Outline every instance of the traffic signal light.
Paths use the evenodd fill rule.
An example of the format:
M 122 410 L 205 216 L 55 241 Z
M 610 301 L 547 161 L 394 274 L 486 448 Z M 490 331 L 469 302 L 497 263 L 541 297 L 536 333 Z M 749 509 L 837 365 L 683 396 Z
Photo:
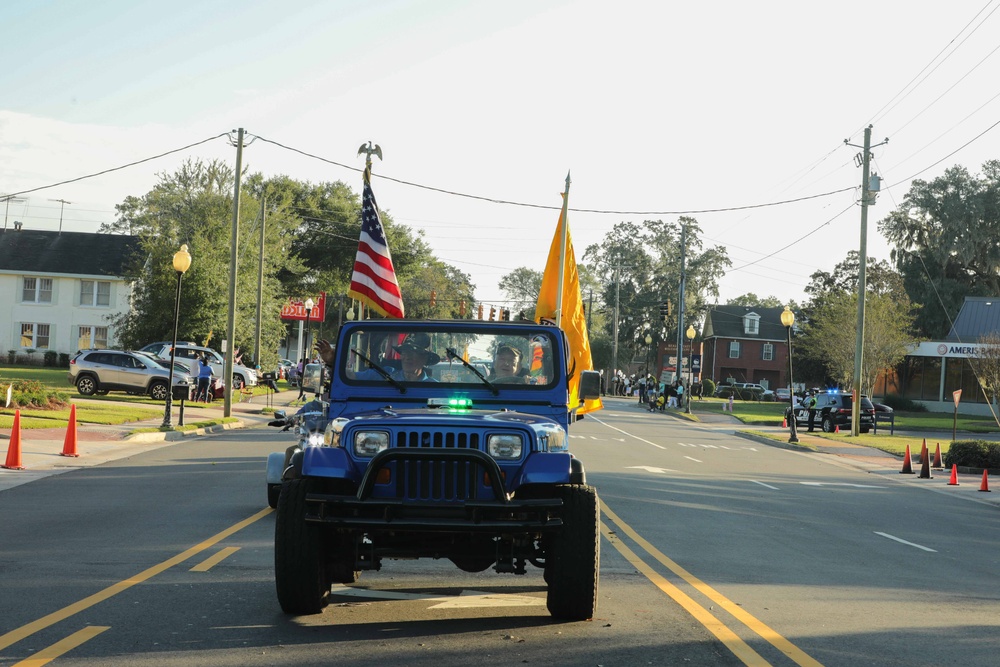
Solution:
M 489 317 L 489 321 L 495 321 L 496 311 L 495 307 L 491 306 L 490 308 Z
M 484 308 L 482 304 L 478 304 L 478 318 L 479 320 L 483 320 Z
M 501 312 L 501 319 L 504 321 L 510 321 L 510 310 L 505 308 L 502 308 L 500 312 Z
M 432 289 L 430 296 L 430 307 L 432 308 L 436 306 L 436 291 Z
M 661 303 L 659 307 L 661 317 L 666 317 L 670 315 L 671 309 L 671 305 L 669 300 L 668 300 Z
M 461 319 L 462 318 L 464 318 L 466 314 L 466 302 L 464 299 L 460 301 L 460 306 L 459 311 Z

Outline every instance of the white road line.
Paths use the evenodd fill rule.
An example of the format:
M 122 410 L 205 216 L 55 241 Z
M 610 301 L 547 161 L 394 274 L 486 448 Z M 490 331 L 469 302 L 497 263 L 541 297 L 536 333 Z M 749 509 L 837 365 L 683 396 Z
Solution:
M 873 488 L 877 489 L 886 488 L 881 486 L 847 483 L 823 482 L 798 482 L 802 485 L 819 487 L 822 486 L 839 486 L 857 488 Z
M 593 416 L 593 420 L 607 427 L 625 435 L 665 451 L 665 446 L 654 443 L 629 433 L 623 430 L 613 426 Z M 592 416 L 588 414 L 588 419 L 592 418 Z
M 699 460 L 689 456 L 685 456 L 684 458 L 686 458 L 694 462 L 701 463 L 704 461 Z
M 756 480 L 749 480 L 752 482 L 773 490 L 780 490 L 779 488 Z
M 663 474 L 667 472 L 677 472 L 675 470 L 649 466 L 628 466 L 627 469 L 639 469 L 644 470 L 648 472 L 653 473 Z
M 928 552 L 937 553 L 937 551 L 933 549 L 917 544 L 907 541 L 886 533 L 877 531 L 873 531 L 878 535 L 905 545 L 911 546 Z

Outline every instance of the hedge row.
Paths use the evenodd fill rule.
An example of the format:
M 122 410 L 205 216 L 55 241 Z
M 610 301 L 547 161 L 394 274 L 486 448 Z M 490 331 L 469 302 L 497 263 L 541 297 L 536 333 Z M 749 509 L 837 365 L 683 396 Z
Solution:
M 1000 469 L 1000 443 L 980 440 L 969 440 L 952 442 L 944 458 L 944 463 L 947 468 L 953 465 L 972 468 L 983 468 Z

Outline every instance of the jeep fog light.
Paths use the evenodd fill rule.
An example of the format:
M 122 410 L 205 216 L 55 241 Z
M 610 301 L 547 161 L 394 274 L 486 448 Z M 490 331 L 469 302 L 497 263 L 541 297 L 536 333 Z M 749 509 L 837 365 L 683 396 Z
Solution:
M 371 457 L 388 448 L 388 433 L 380 431 L 360 431 L 355 434 L 354 441 L 354 451 L 356 455 L 364 457 Z
M 541 451 L 554 452 L 562 452 L 568 450 L 568 440 L 566 432 L 562 427 L 556 424 L 543 424 L 539 426 L 538 435 L 539 444 Z
M 312 432 L 307 435 L 306 441 L 306 446 L 313 447 L 318 447 L 324 445 L 324 434 L 317 432 Z
M 488 437 L 488 451 L 491 456 L 496 459 L 506 459 L 508 460 L 520 458 L 523 450 L 523 437 L 519 434 L 495 434 Z

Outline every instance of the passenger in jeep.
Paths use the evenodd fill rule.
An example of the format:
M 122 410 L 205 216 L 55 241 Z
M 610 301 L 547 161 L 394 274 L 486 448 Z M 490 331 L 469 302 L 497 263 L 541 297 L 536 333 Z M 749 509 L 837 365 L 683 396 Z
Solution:
M 499 346 L 494 357 L 493 367 L 488 379 L 492 381 L 500 380 L 501 382 L 516 383 L 524 383 L 523 378 L 529 375 L 528 371 L 521 367 L 521 351 L 513 346 L 504 344 Z

